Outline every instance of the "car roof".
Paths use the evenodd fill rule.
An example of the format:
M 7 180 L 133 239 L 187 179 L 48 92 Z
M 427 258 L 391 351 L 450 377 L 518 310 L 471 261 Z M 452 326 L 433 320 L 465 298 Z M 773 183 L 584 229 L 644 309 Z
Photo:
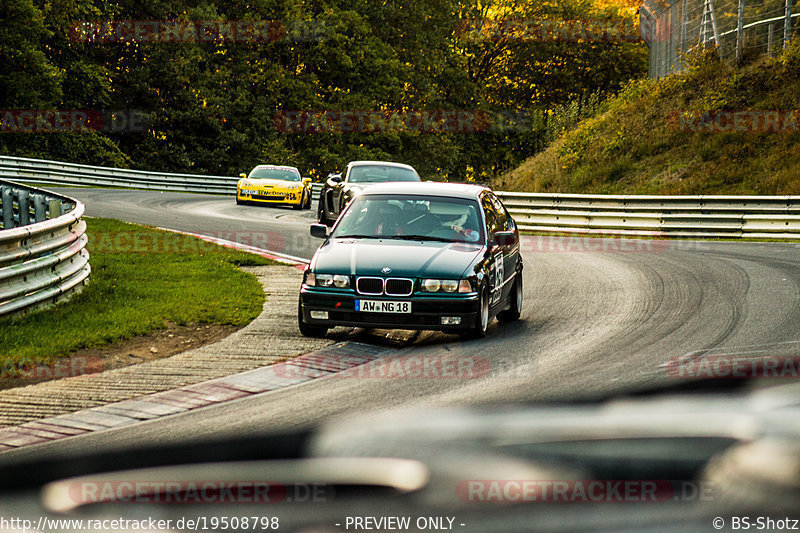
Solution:
M 371 185 L 363 190 L 362 195 L 389 194 L 414 195 L 426 195 L 452 197 L 475 199 L 484 191 L 490 191 L 489 188 L 481 185 L 473 184 L 438 182 L 392 182 L 378 183 Z
M 410 169 L 416 171 L 412 166 L 406 164 L 394 162 L 380 161 L 373 161 L 365 160 L 363 161 L 352 161 L 348 163 L 348 167 L 358 166 L 373 165 L 377 165 L 390 166 Z
M 299 172 L 298 168 L 291 166 L 280 165 L 262 164 L 263 165 L 258 165 L 252 169 L 254 170 L 262 168 L 281 170 L 292 170 L 297 171 Z

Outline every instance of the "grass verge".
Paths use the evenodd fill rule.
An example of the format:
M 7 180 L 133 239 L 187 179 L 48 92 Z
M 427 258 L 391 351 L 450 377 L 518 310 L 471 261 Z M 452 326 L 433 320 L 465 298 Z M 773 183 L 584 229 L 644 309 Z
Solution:
M 180 325 L 196 323 L 244 326 L 260 315 L 265 297 L 262 286 L 256 278 L 236 267 L 275 264 L 266 258 L 225 248 L 191 237 L 109 219 L 86 219 L 92 272 L 89 283 L 81 294 L 64 304 L 23 317 L 11 317 L 0 321 L 0 369 L 5 375 L 34 364 L 49 363 L 76 350 L 102 346 L 165 328 L 168 322 Z

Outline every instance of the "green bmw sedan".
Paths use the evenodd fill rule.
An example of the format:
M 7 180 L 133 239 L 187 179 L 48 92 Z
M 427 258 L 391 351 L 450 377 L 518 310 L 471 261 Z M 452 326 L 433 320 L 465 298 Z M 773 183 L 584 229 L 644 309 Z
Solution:
M 500 201 L 490 189 L 476 185 L 423 182 L 419 183 L 386 183 L 371 186 L 351 202 L 331 230 L 321 224 L 311 225 L 311 235 L 324 239 L 305 272 L 299 298 L 298 317 L 300 332 L 307 336 L 324 336 L 330 327 L 341 326 L 393 329 L 438 330 L 470 337 L 483 337 L 495 316 L 501 322 L 519 319 L 523 300 L 522 269 L 518 228 Z

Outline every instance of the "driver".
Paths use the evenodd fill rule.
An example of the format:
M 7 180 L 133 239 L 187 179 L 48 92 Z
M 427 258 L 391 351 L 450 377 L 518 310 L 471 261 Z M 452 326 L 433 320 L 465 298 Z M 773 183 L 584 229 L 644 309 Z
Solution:
M 447 227 L 459 236 L 470 242 L 476 242 L 480 237 L 480 233 L 477 228 L 478 226 L 476 217 L 474 211 L 469 211 L 471 212 L 462 215 L 455 221 L 454 221 Z

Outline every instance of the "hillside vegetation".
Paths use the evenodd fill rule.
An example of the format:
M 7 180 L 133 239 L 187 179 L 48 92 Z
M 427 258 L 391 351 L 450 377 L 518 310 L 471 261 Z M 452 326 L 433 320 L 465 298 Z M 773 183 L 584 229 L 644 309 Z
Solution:
M 692 66 L 683 72 L 661 80 L 634 80 L 616 96 L 603 103 L 592 117 L 583 120 L 574 128 L 560 136 L 547 148 L 491 183 L 496 189 L 539 192 L 630 194 L 800 194 L 800 56 L 800 43 L 796 42 L 777 58 L 762 58 L 742 68 L 721 64 L 711 55 L 697 58 Z
M 647 47 L 637 39 L 635 0 L 417 0 L 412 2 L 360 0 L 230 2 L 223 0 L 154 0 L 146 2 L 16 0 L 0 4 L 0 154 L 155 171 L 235 176 L 263 163 L 295 165 L 306 176 L 319 180 L 355 159 L 391 160 L 412 164 L 425 178 L 483 182 L 518 166 L 531 154 L 547 145 L 538 119 L 546 110 L 599 92 L 619 91 L 623 84 L 647 71 Z M 83 129 L 81 120 L 48 129 L 55 111 L 76 111 L 93 118 Z M 463 129 L 445 122 L 456 110 L 476 120 Z M 422 114 L 431 119 L 422 131 L 414 119 Z M 516 117 L 531 118 L 517 128 L 506 127 Z M 21 117 L 37 113 L 32 127 Z

